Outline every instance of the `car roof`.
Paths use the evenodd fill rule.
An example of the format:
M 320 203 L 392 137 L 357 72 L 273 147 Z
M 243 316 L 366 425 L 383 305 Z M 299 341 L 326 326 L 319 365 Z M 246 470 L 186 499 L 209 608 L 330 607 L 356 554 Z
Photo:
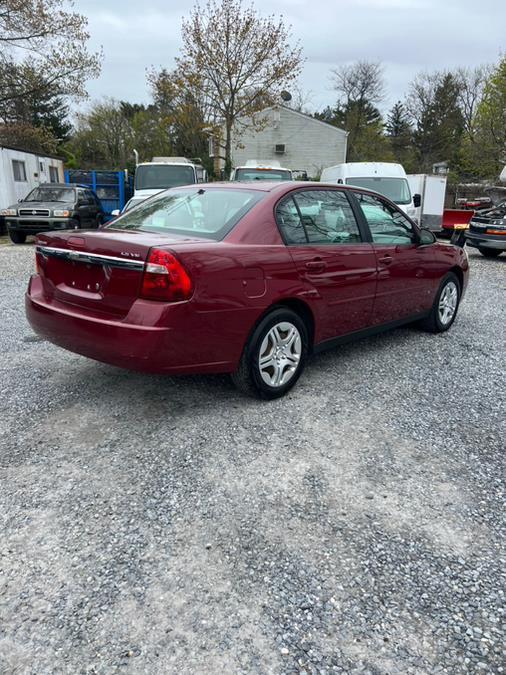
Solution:
M 223 188 L 233 190 L 249 190 L 270 193 L 275 193 L 284 194 L 300 188 L 310 188 L 315 190 L 331 188 L 344 191 L 359 192 L 381 197 L 388 200 L 388 198 L 373 190 L 352 185 L 338 184 L 331 182 L 301 181 L 225 181 L 221 182 L 202 183 L 176 187 L 167 189 L 174 190 L 187 188 L 210 189 Z
M 42 188 L 68 188 L 73 189 L 76 187 L 82 187 L 74 184 L 62 183 L 56 183 L 52 182 L 54 183 L 41 183 L 37 186 L 35 187 Z

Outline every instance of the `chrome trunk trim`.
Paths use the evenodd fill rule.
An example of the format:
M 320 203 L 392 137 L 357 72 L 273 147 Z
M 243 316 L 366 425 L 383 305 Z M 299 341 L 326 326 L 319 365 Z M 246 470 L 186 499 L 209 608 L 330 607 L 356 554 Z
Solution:
M 36 245 L 36 251 L 47 257 L 52 257 L 73 262 L 80 262 L 90 264 L 103 265 L 130 269 L 143 270 L 145 265 L 144 261 L 92 253 L 84 251 L 79 251 L 59 248 L 40 245 Z

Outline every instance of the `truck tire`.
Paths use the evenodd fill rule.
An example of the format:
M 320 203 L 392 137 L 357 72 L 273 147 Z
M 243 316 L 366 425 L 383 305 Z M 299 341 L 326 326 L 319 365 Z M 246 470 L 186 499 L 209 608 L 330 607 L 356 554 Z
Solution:
M 479 251 L 484 257 L 489 258 L 495 258 L 501 255 L 502 251 L 498 249 L 484 248 L 479 248 Z
M 26 233 L 17 231 L 15 230 L 9 230 L 9 236 L 11 240 L 14 244 L 24 244 L 27 236 Z

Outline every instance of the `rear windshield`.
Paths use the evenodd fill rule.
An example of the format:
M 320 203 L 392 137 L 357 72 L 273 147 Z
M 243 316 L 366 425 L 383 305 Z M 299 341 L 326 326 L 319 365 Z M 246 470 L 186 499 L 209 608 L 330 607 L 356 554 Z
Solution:
M 192 189 L 165 191 L 151 198 L 131 211 L 127 212 L 110 224 L 111 229 L 137 230 L 150 232 L 183 234 L 221 240 L 235 225 L 266 193 L 237 189 L 205 189 L 196 187 Z
M 411 194 L 408 182 L 405 178 L 385 177 L 353 177 L 346 180 L 347 184 L 375 191 L 381 194 L 397 204 L 409 204 L 411 201 Z
M 39 187 L 30 192 L 24 201 L 37 202 L 75 202 L 75 194 L 72 188 L 55 187 L 53 188 L 48 187 L 44 188 Z
M 135 178 L 135 186 L 137 190 L 144 189 L 164 189 L 184 185 L 194 184 L 196 181 L 193 166 L 189 165 L 185 166 L 167 164 L 165 165 L 141 165 L 137 167 Z
M 289 171 L 269 169 L 261 170 L 263 169 L 254 169 L 242 168 L 236 170 L 235 176 L 235 180 L 239 181 L 268 180 L 278 181 L 291 180 L 291 176 Z

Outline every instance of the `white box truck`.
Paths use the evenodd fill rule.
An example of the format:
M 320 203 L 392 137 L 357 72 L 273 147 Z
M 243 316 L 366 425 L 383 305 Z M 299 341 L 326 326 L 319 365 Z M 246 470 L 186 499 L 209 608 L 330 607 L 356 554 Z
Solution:
M 417 193 L 421 195 L 421 204 L 416 210 L 416 218 L 422 227 L 435 231 L 442 231 L 442 226 L 447 180 L 446 176 L 422 174 L 411 174 L 407 176 L 410 187 L 412 193 Z
M 151 162 L 140 163 L 136 165 L 134 189 L 134 197 L 146 198 L 168 188 L 206 182 L 207 174 L 202 165 L 183 157 L 154 157 Z
M 416 210 L 420 202 L 420 196 L 411 192 L 405 171 L 402 164 L 386 162 L 348 162 L 323 169 L 320 179 L 321 182 L 351 185 L 375 191 L 385 196 L 395 203 L 410 217 L 416 218 Z
M 259 160 L 251 159 L 253 160 L 247 160 L 245 165 L 236 167 L 232 171 L 230 178 L 231 181 L 249 181 L 258 180 L 289 181 L 294 180 L 292 171 L 281 166 L 280 163 L 274 160 L 264 162 Z

